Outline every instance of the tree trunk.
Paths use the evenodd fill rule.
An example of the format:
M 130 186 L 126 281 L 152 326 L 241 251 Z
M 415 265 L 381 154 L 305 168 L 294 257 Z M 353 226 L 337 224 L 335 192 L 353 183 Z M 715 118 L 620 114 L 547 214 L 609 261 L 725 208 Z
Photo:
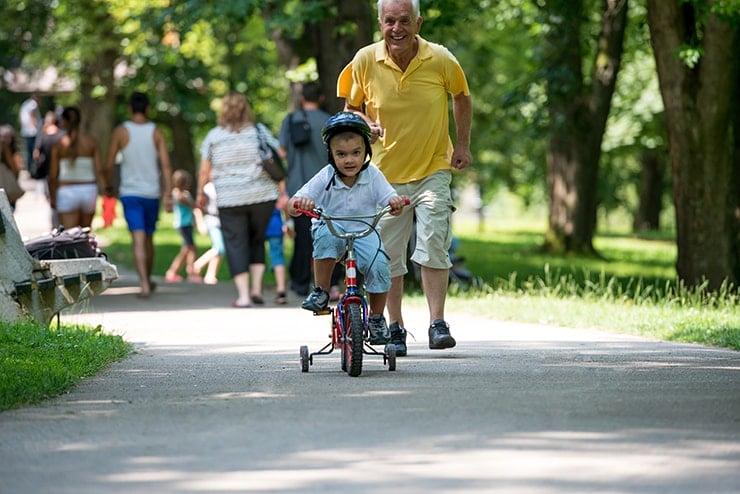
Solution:
M 648 0 L 648 19 L 664 105 L 673 183 L 673 192 L 676 214 L 678 259 L 676 267 L 679 278 L 689 286 L 695 286 L 706 280 L 710 289 L 719 288 L 725 279 L 736 282 L 734 271 L 737 258 L 737 247 L 733 224 L 733 194 L 730 190 L 734 154 L 730 111 L 737 65 L 737 59 L 733 49 L 736 34 L 729 24 L 718 19 L 715 15 L 696 12 L 691 3 L 674 0 Z M 690 66 L 676 55 L 686 45 L 698 48 L 702 56 L 695 65 Z
M 277 30 L 272 32 L 271 36 L 276 45 L 280 61 L 289 69 L 295 68 L 309 57 L 313 56 L 316 61 L 320 84 L 325 97 L 324 108 L 328 113 L 334 113 L 343 109 L 344 101 L 336 97 L 338 74 L 352 58 L 357 50 L 371 42 L 375 26 L 375 16 L 370 1 L 354 1 L 330 0 L 325 7 L 326 16 L 307 21 L 304 35 L 298 40 L 290 40 Z M 289 112 L 299 106 L 300 86 L 292 83 L 291 88 L 292 97 Z M 271 10 L 269 5 L 263 11 L 263 15 L 269 17 Z
M 634 231 L 643 231 L 656 230 L 660 228 L 660 214 L 662 210 L 662 202 L 664 187 L 664 178 L 666 171 L 666 160 L 663 148 L 643 148 L 641 155 L 641 172 L 638 210 L 634 219 L 633 226 Z
M 88 133 L 97 139 L 101 154 L 101 158 L 104 162 L 115 118 L 116 96 L 112 90 L 115 86 L 114 75 L 114 70 L 118 55 L 118 51 L 114 49 L 107 49 L 99 52 L 97 58 L 84 63 L 80 72 L 80 98 L 79 105 L 82 117 L 81 128 L 84 132 Z M 97 88 L 107 88 L 103 91 L 97 91 Z
M 177 113 L 167 122 L 172 132 L 173 146 L 170 156 L 173 170 L 178 169 L 183 169 L 188 171 L 194 178 L 194 183 L 197 175 L 195 156 L 193 151 L 194 145 L 191 134 L 190 123 L 184 119 L 182 113 Z
M 734 85 L 731 110 L 734 148 L 732 150 L 732 175 L 730 188 L 729 207 L 730 214 L 731 262 L 731 271 L 735 282 L 740 284 L 740 63 L 736 63 L 734 67 L 734 71 L 733 75 Z M 737 53 L 740 48 L 740 35 L 736 35 L 733 53 Z
M 590 90 L 586 91 L 582 75 L 583 50 L 581 40 L 582 19 L 586 16 L 582 0 L 560 0 L 544 3 L 550 31 L 546 37 L 544 55 L 546 70 L 548 106 L 551 127 L 547 158 L 547 181 L 549 197 L 549 223 L 544 246 L 545 250 L 559 252 L 577 252 L 593 254 L 593 238 L 596 227 L 598 168 L 603 136 L 620 65 L 628 6 L 627 0 L 607 0 L 605 5 L 590 83 Z
M 333 113 L 341 110 L 345 102 L 337 97 L 337 81 L 339 74 L 346 64 L 350 62 L 357 50 L 371 42 L 376 23 L 376 15 L 369 1 L 330 0 L 336 10 L 336 15 L 323 19 L 310 27 L 312 34 L 314 50 L 320 81 L 325 97 L 326 112 Z

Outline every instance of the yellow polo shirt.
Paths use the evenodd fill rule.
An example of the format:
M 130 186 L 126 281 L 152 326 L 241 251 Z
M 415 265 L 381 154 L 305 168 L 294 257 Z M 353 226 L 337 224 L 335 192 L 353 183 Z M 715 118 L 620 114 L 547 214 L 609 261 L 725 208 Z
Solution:
M 465 74 L 454 56 L 443 46 L 428 42 L 417 36 L 419 44 L 418 52 L 405 71 L 401 71 L 386 52 L 384 40 L 359 49 L 352 61 L 343 70 L 338 78 L 337 95 L 353 106 L 360 107 L 365 103 L 366 114 L 384 129 L 384 136 L 373 145 L 373 161 L 391 183 L 407 183 L 422 179 L 440 170 L 450 169 L 453 146 L 449 136 L 449 94 L 456 95 L 463 93 L 469 96 L 469 90 Z

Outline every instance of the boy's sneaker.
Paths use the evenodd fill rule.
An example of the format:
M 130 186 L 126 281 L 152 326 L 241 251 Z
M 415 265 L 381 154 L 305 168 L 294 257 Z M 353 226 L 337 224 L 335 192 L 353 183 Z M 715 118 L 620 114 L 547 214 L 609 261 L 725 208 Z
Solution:
M 429 326 L 429 349 L 442 349 L 451 348 L 456 345 L 455 339 L 451 336 L 448 323 L 441 319 L 437 319 Z
M 315 312 L 322 312 L 328 309 L 329 295 L 326 291 L 319 287 L 315 287 L 305 300 L 303 301 L 301 306 L 303 309 Z
M 370 316 L 368 320 L 368 324 L 370 335 L 369 343 L 372 345 L 379 345 L 388 343 L 390 340 L 390 332 L 383 314 L 376 314 Z
M 406 330 L 400 326 L 396 321 L 390 325 L 390 344 L 394 345 L 396 352 L 396 356 L 407 356 L 406 335 Z

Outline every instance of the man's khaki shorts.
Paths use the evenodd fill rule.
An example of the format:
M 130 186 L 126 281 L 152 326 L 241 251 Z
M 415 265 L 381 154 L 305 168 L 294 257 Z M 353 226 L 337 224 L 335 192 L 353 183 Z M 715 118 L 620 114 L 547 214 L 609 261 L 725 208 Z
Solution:
M 406 184 L 393 184 L 398 194 L 408 196 L 412 204 L 405 207 L 401 215 L 397 216 L 386 215 L 381 221 L 381 235 L 386 251 L 390 258 L 391 278 L 407 274 L 406 255 L 410 238 L 415 227 L 415 244 L 411 260 L 422 266 L 439 269 L 449 269 L 452 265 L 449 258 L 449 250 L 452 236 L 451 225 L 451 215 L 454 210 L 451 197 L 451 171 L 439 171 L 422 180 Z

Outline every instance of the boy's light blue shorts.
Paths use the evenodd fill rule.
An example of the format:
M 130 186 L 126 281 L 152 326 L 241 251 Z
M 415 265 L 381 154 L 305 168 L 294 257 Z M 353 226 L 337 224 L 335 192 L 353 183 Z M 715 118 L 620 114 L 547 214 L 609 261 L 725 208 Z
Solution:
M 378 235 L 372 233 L 368 236 L 355 240 L 354 247 L 358 268 L 365 278 L 365 285 L 368 293 L 383 293 L 388 291 L 391 285 L 390 268 L 387 255 L 384 250 L 383 245 Z M 319 222 L 312 225 L 313 249 L 313 255 L 315 259 L 339 259 L 345 254 L 345 241 L 333 236 L 324 222 Z

